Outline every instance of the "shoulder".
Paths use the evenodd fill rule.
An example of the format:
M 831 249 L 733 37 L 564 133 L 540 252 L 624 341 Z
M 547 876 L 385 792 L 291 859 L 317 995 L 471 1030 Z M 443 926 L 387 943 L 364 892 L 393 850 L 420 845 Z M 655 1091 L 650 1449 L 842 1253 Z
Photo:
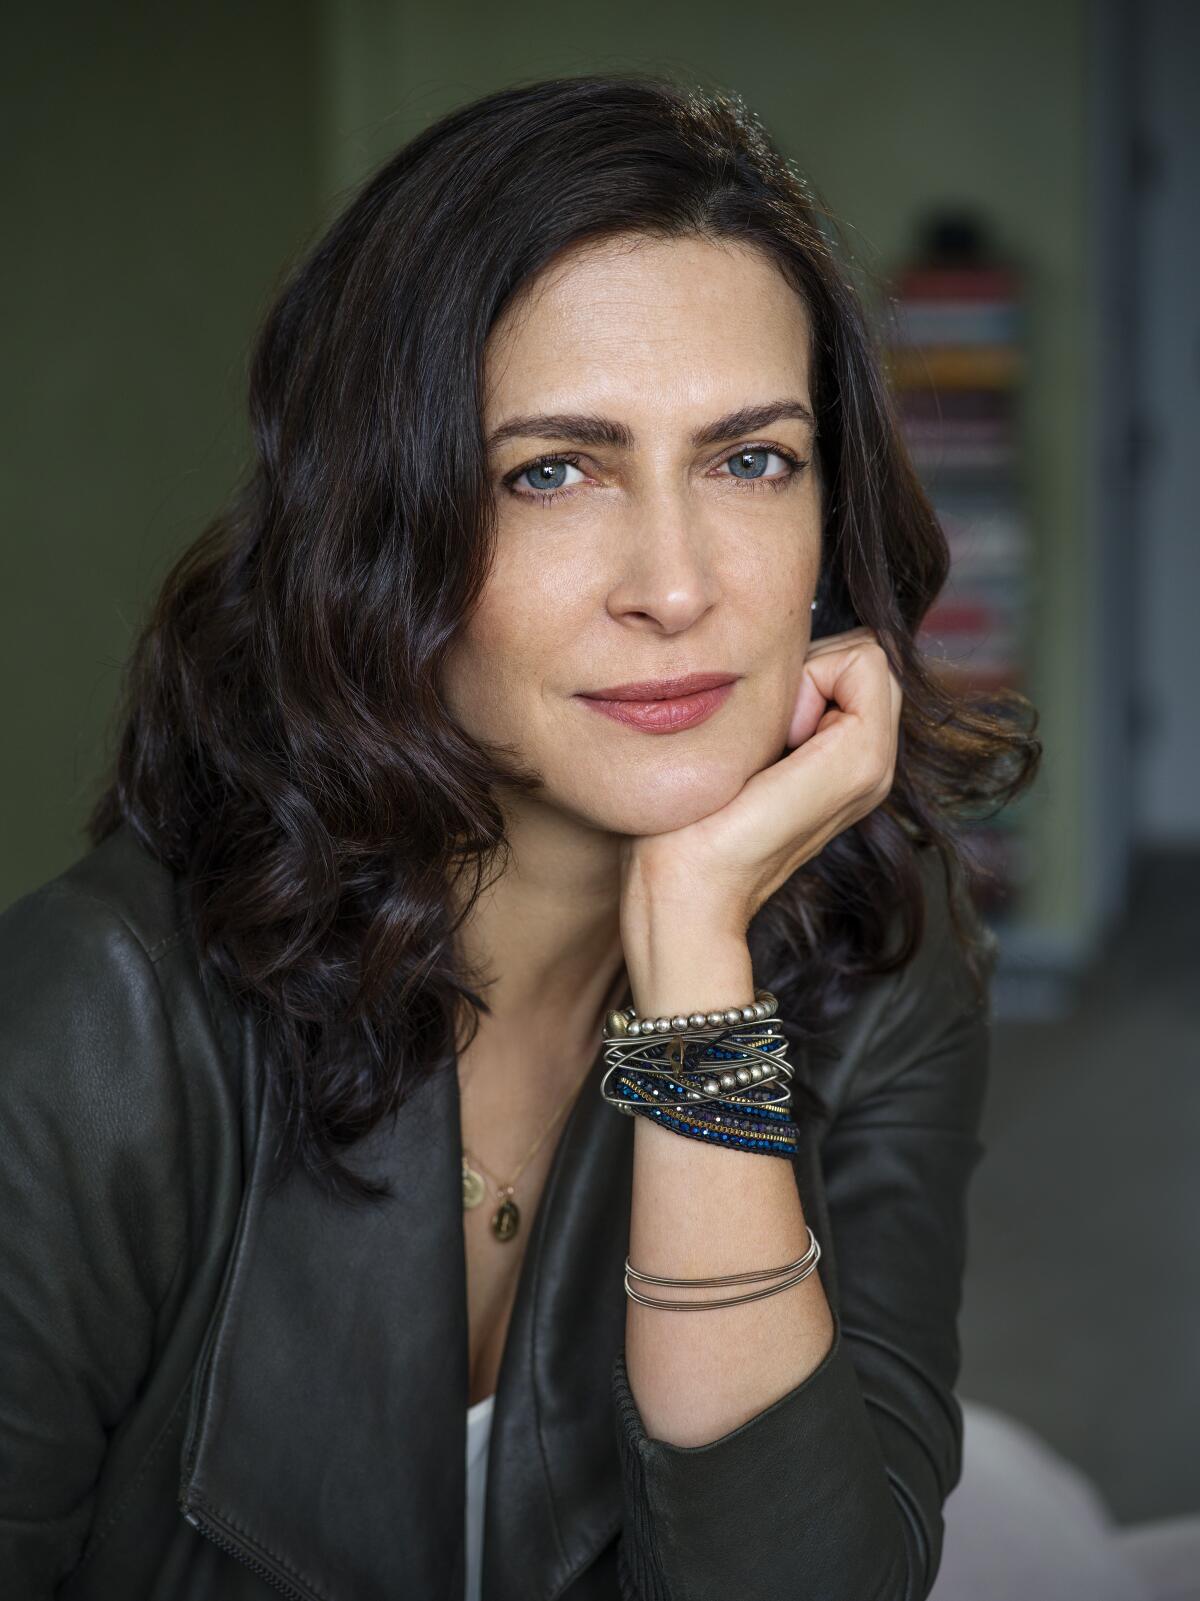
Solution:
M 62 1533 L 64 1506 L 77 1508 L 81 1543 L 98 1483 L 117 1486 L 105 1476 L 104 1446 L 115 1428 L 157 1430 L 154 1371 L 180 1329 L 184 1352 L 224 1260 L 241 1192 L 242 1121 L 236 1059 L 217 1045 L 194 959 L 176 913 L 173 876 L 124 834 L 108 840 L 0 912 L 0 1218 L 0 1344 L 13 1377 L 3 1396 L 19 1448 L 1 1494 L 22 1513 L 18 1541 L 34 1552 L 34 1527 Z
M 53 1075 L 72 1045 L 77 1068 L 90 1049 L 117 1051 L 123 1036 L 162 1056 L 171 1048 L 160 968 L 183 937 L 172 874 L 143 848 L 125 827 L 56 876 L 12 903 L 0 915 L 0 1011 L 6 1049 L 6 1081 L 27 1052 L 42 1052 L 42 1068 Z M 141 1056 L 132 1062 L 112 1061 L 109 1072 L 123 1078 L 144 1064 Z
M 105 928 L 135 944 L 150 962 L 155 962 L 184 935 L 185 926 L 177 881 L 169 869 L 150 854 L 126 823 L 101 843 L 88 850 L 62 872 L 0 911 L 0 939 L 10 946 L 24 936 L 50 936 L 84 929 L 93 933 Z
M 14 1034 L 33 1036 L 44 1026 L 48 1048 L 57 1029 L 69 1031 L 115 1019 L 115 1014 L 136 1004 L 145 1023 L 161 1006 L 155 968 L 181 935 L 174 912 L 171 874 L 144 851 L 127 831 L 123 831 L 88 852 L 65 871 L 11 903 L 0 915 L 0 1012 L 11 1049 Z
M 238 1123 L 238 1061 L 219 1032 L 184 920 L 175 876 L 145 850 L 126 826 L 57 875 L 0 911 L 0 1084 L 7 1155 L 23 1165 L 37 1149 L 78 1154 L 80 1171 L 89 1161 L 140 1190 L 160 1182 L 200 1139 L 220 1137 L 219 1123 Z

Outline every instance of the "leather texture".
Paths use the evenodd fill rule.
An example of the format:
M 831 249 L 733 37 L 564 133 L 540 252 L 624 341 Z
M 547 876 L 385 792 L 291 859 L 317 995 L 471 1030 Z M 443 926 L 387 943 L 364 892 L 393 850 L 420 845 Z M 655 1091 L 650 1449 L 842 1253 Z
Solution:
M 462 1596 L 468 1355 L 458 1084 L 452 1073 L 427 1081 L 399 1117 L 350 1148 L 359 1170 L 394 1178 L 397 1196 L 374 1212 L 335 1206 L 299 1175 L 271 1194 L 264 1180 L 275 1131 L 254 1027 L 205 978 L 185 926 L 178 884 L 124 828 L 0 915 L 0 1595 L 15 1601 L 261 1601 L 280 1593 L 308 1601 L 454 1601 Z M 625 1372 L 623 1267 L 629 1236 L 634 1125 L 599 1097 L 600 1058 L 568 1116 L 532 1226 L 498 1381 L 485 1509 L 483 1598 L 495 1601 L 924 1601 L 940 1563 L 943 1502 L 961 1474 L 962 1414 L 955 1393 L 967 1182 L 978 1159 L 990 1030 L 951 932 L 940 871 L 927 854 L 927 937 L 906 968 L 868 983 L 818 1059 L 794 1043 L 792 1063 L 818 1086 L 831 1116 L 806 1120 L 793 1168 L 807 1218 L 824 1250 L 818 1270 L 834 1313 L 834 1344 L 816 1372 L 741 1427 L 699 1448 L 648 1438 Z

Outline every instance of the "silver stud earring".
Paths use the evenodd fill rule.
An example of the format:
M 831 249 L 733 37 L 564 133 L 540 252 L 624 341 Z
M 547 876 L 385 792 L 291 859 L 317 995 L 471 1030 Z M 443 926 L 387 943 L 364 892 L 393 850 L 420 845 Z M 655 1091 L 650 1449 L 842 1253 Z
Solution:
M 816 610 L 818 602 L 815 598 L 811 603 L 810 610 Z

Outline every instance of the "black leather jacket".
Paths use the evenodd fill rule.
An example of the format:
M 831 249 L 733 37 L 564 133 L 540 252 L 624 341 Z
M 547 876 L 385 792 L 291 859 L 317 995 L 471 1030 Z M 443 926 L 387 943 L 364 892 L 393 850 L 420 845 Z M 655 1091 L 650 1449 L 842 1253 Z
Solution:
M 269 1198 L 261 1181 L 273 1134 L 253 1027 L 204 988 L 173 878 L 123 829 L 0 916 L 0 1594 L 8 1601 L 261 1601 L 278 1592 L 309 1601 L 460 1601 L 463 1590 L 467 1331 L 457 1079 L 430 1080 L 398 1120 L 352 1148 L 362 1171 L 398 1175 L 397 1198 L 373 1213 L 335 1206 L 299 1177 Z M 486 1499 L 484 1601 L 921 1601 L 940 1563 L 943 1501 L 960 1476 L 962 1416 L 955 1392 L 967 1181 L 977 1160 L 988 1051 L 988 1013 L 975 1002 L 930 853 L 928 938 L 904 971 L 874 981 L 838 1029 L 837 1056 L 819 1069 L 831 1120 L 807 1123 L 794 1170 L 808 1220 L 824 1250 L 818 1269 L 835 1315 L 834 1344 L 817 1371 L 750 1421 L 709 1445 L 684 1449 L 646 1436 L 623 1362 L 633 1120 L 616 1115 L 590 1082 L 570 1112 L 531 1232 L 498 1382 Z

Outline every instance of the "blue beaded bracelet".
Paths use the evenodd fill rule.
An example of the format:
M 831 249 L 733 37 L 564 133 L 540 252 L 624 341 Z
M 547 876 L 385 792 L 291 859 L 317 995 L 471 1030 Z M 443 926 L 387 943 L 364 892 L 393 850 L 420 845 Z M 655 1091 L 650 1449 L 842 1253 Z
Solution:
M 743 1106 L 734 1101 L 724 1100 L 690 1114 L 655 1104 L 662 1093 L 642 1075 L 628 1071 L 618 1077 L 617 1086 L 621 1110 L 650 1117 L 659 1124 L 687 1137 L 759 1153 L 793 1157 L 798 1149 L 798 1132 L 789 1112 Z M 687 1083 L 668 1082 L 669 1099 L 674 1100 L 687 1091 Z
M 692 1018 L 679 1017 L 670 1021 L 680 1026 L 669 1035 L 648 1028 L 633 1035 L 628 1028 L 605 1030 L 607 1069 L 600 1089 L 605 1099 L 623 1113 L 646 1116 L 684 1136 L 755 1152 L 792 1157 L 798 1149 L 798 1134 L 790 1113 L 792 1070 L 785 1057 L 786 1043 L 776 1020 L 744 1019 L 716 1028 L 705 1014 L 697 1014 L 698 1028 L 691 1027 Z M 771 1014 L 775 1009 L 773 997 L 759 991 Z

